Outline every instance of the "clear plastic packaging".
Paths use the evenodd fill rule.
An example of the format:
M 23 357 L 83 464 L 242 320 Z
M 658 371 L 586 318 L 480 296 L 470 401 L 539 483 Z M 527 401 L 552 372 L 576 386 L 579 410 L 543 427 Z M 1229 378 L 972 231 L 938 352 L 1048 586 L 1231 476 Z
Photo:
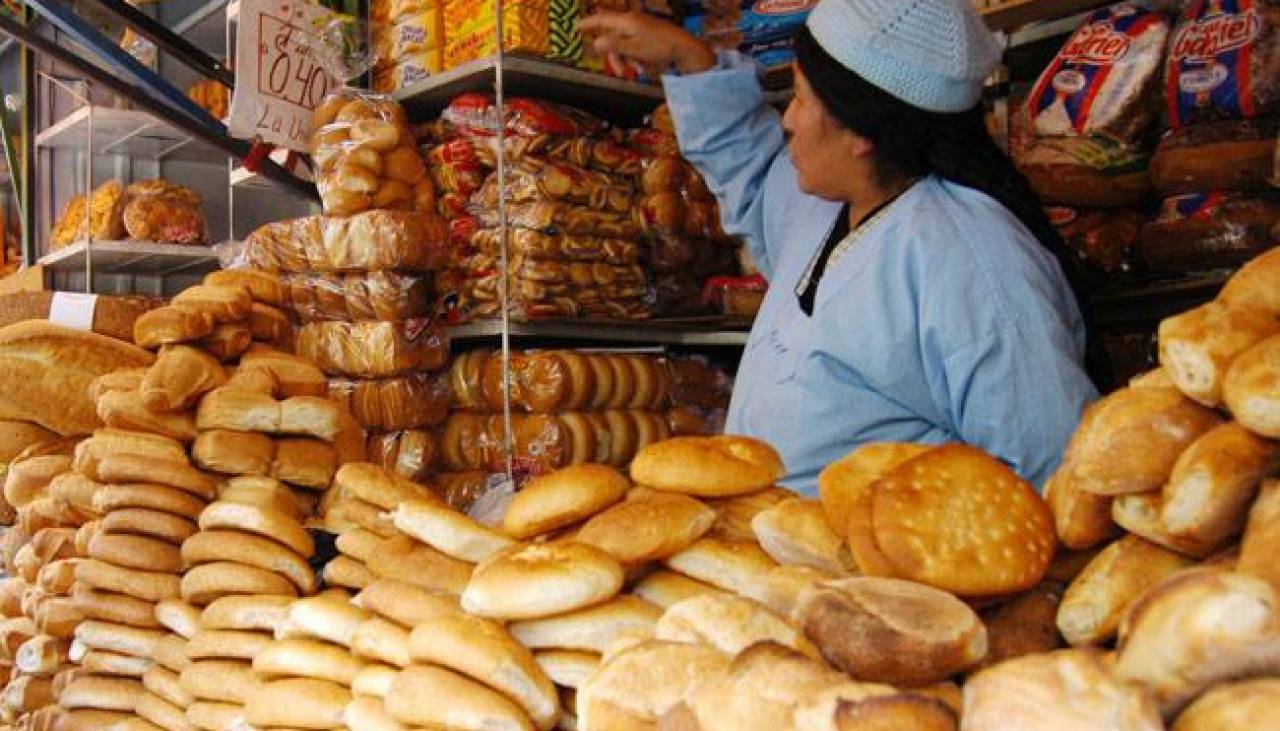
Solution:
M 434 373 L 415 373 L 395 378 L 372 380 L 330 379 L 328 383 L 329 397 L 345 405 L 358 422 L 369 431 L 395 431 L 407 429 L 421 429 L 439 425 L 447 418 L 451 395 L 448 378 Z
M 296 344 L 298 355 L 313 362 L 328 375 L 371 379 L 390 378 L 420 371 L 438 370 L 448 362 L 448 345 L 446 335 L 427 320 L 408 321 L 315 322 L 304 325 L 299 329 Z
M 569 411 L 603 411 L 609 409 L 660 411 L 671 402 L 674 374 L 664 360 L 644 354 L 582 352 L 571 350 L 549 350 L 532 352 L 513 352 L 509 361 L 511 406 L 514 410 L 532 413 L 553 413 Z M 449 375 L 455 409 L 481 413 L 501 413 L 503 409 L 503 371 L 500 353 L 481 350 L 467 352 L 454 360 Z
M 431 272 L 447 264 L 449 232 L 444 220 L 430 214 L 377 210 L 346 217 L 315 216 L 270 223 L 256 230 L 245 240 L 244 259 L 252 267 L 269 271 L 306 273 L 311 271 L 334 272 L 353 272 L 394 269 L 410 272 Z
M 596 210 L 619 214 L 630 213 L 635 202 L 634 184 L 626 178 L 532 157 L 527 157 L 509 164 L 506 173 L 506 200 L 512 203 L 556 202 L 587 207 Z M 472 199 L 474 205 L 487 209 L 496 208 L 499 194 L 497 175 L 489 177 Z
M 436 187 L 444 193 L 468 198 L 481 188 L 489 172 L 481 162 L 476 152 L 476 146 L 467 140 L 457 139 L 433 146 L 426 151 L 429 172 Z
M 199 195 L 189 188 L 162 180 L 148 180 L 129 185 L 124 192 L 125 203 L 122 213 L 123 224 L 129 236 L 134 239 L 162 243 L 185 244 L 200 244 L 206 241 L 206 224 Z
M 1141 205 L 1151 197 L 1151 182 L 1148 172 L 1150 153 L 1138 147 L 1125 145 L 1104 138 L 1064 137 L 1039 139 L 1024 145 L 1016 145 L 1014 155 L 1018 167 L 1044 202 L 1048 204 L 1093 207 L 1109 207 Z
M 727 408 L 732 388 L 730 380 L 723 370 L 712 365 L 703 358 L 689 357 L 691 358 L 669 358 L 664 361 L 670 375 L 672 401 L 675 405 L 707 410 Z
M 439 464 L 440 454 L 437 435 L 428 430 L 404 430 L 386 433 L 371 433 L 366 439 L 366 451 L 368 460 L 381 466 L 388 471 L 410 480 L 423 483 L 428 482 Z
M 737 277 L 721 276 L 710 279 L 704 286 L 704 299 L 714 304 L 723 315 L 754 318 L 762 303 L 768 286 L 766 281 L 759 273 L 745 277 Z
M 545 260 L 565 262 L 592 262 L 620 266 L 636 264 L 640 260 L 641 248 L 634 240 L 588 236 L 553 235 L 530 229 L 511 229 L 507 236 L 508 253 L 531 260 Z M 475 231 L 470 240 L 476 251 L 491 257 L 501 256 L 502 236 L 500 230 L 486 228 Z
M 553 235 L 593 236 L 629 239 L 638 239 L 644 231 L 643 222 L 636 208 L 623 213 L 611 212 L 553 202 L 536 202 L 525 204 L 515 204 L 507 206 L 507 221 L 510 226 L 539 231 Z M 483 227 L 496 228 L 499 224 L 497 209 L 484 209 L 476 212 L 476 216 Z
M 89 197 L 88 212 L 86 217 L 86 196 L 76 196 L 70 200 L 50 233 L 50 249 L 54 250 L 91 237 L 97 240 L 116 240 L 124 238 L 126 234 L 122 217 L 124 205 L 124 186 L 119 180 L 110 180 L 95 189 Z
M 1161 139 L 1151 159 L 1150 172 L 1153 186 L 1159 195 L 1177 195 L 1212 190 L 1237 191 L 1266 190 L 1272 170 L 1275 157 L 1280 119 L 1248 119 L 1204 122 L 1172 131 Z
M 288 274 L 280 277 L 288 296 L 286 304 L 302 321 L 335 320 L 407 320 L 428 317 L 434 313 L 433 279 L 431 275 L 404 274 L 393 271 L 371 271 L 362 273 L 340 274 Z
M 581 110 L 529 97 L 512 97 L 505 100 L 506 134 L 513 136 L 531 137 L 541 135 L 568 137 L 599 136 L 608 130 L 607 123 Z M 447 128 L 447 135 L 467 137 L 496 137 L 499 123 L 499 113 L 493 95 L 478 93 L 467 93 L 455 97 L 441 114 L 440 120 Z
M 1268 249 L 1280 244 L 1280 200 L 1219 192 L 1177 196 L 1166 199 L 1158 216 L 1142 229 L 1134 252 L 1135 265 L 1145 271 L 1165 273 L 1185 273 L 1240 265 Z
M 473 504 L 483 495 L 489 491 L 489 473 L 481 470 L 458 472 L 440 472 L 433 477 L 432 481 L 436 486 L 438 492 L 451 507 L 464 512 L 470 510 Z
M 507 293 L 510 316 L 520 320 L 579 317 L 626 320 L 648 319 L 652 313 L 653 289 L 626 284 L 604 291 L 594 286 L 579 286 L 571 284 L 549 284 L 509 276 Z M 464 301 L 463 305 L 475 317 L 492 317 L 501 314 L 500 273 L 495 269 L 470 272 L 460 294 Z

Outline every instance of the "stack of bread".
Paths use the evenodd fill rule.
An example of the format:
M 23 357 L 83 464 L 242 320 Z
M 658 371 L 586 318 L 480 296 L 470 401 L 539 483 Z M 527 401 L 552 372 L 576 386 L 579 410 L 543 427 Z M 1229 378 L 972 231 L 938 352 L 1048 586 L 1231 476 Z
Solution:
M 206 225 L 200 196 L 190 188 L 159 179 L 139 181 L 126 186 L 121 181 L 111 180 L 101 185 L 88 196 L 76 196 L 69 201 L 50 232 L 49 245 L 52 250 L 86 240 L 129 240 L 174 244 L 206 244 Z

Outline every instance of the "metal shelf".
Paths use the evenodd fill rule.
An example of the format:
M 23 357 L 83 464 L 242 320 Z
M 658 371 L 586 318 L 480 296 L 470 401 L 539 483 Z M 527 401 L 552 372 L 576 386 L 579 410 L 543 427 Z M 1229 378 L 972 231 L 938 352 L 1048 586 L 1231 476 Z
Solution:
M 238 164 L 231 168 L 229 179 L 230 186 L 234 189 L 239 190 L 251 189 L 256 190 L 264 190 L 276 192 L 287 192 L 282 186 L 259 173 L 252 172 Z M 284 167 L 289 151 L 284 149 L 276 149 L 270 153 L 270 158 L 279 165 Z M 306 174 L 305 165 L 298 165 L 302 172 Z M 310 180 L 309 176 L 303 179 Z
M 1053 19 L 1086 11 L 1108 4 L 1109 0 L 1004 0 L 979 9 L 989 29 L 1000 31 L 1008 31 L 1030 23 Z
M 35 142 L 38 148 L 59 148 L 84 150 L 92 119 L 92 150 L 95 155 L 118 155 L 150 159 L 177 159 L 208 162 L 220 162 L 228 159 L 226 153 L 143 111 L 136 110 L 85 106 L 79 108 L 62 120 L 37 134 Z
M 216 252 L 208 246 L 165 244 L 129 241 L 97 241 L 92 243 L 78 242 L 45 255 L 38 261 L 47 270 L 56 272 L 67 271 L 86 271 L 86 258 L 92 255 L 92 271 L 96 274 L 129 274 L 163 276 L 179 274 L 200 274 L 218 269 L 220 265 Z
M 1111 290 L 1095 292 L 1088 296 L 1087 303 L 1094 315 L 1096 324 L 1102 326 L 1117 326 L 1146 324 L 1192 308 L 1213 298 L 1234 272 L 1234 268 L 1201 273 L 1178 278 L 1133 284 Z
M 570 320 L 527 322 L 511 322 L 510 335 L 515 338 L 528 339 L 588 341 L 598 343 L 651 344 L 694 346 L 725 346 L 740 347 L 746 344 L 750 324 L 743 321 L 728 321 L 723 318 L 701 318 L 685 320 L 658 320 L 618 322 L 593 320 Z M 489 340 L 501 336 L 502 324 L 500 320 L 481 320 L 446 329 L 454 342 Z
M 571 105 L 620 122 L 637 123 L 664 100 L 663 90 L 657 85 L 629 81 L 568 67 L 544 60 L 519 56 L 508 56 L 503 59 L 505 92 L 510 96 L 534 96 L 551 101 Z M 496 56 L 470 62 L 396 92 L 395 96 L 415 119 L 423 119 L 437 114 L 457 95 L 468 92 L 492 92 L 497 65 Z

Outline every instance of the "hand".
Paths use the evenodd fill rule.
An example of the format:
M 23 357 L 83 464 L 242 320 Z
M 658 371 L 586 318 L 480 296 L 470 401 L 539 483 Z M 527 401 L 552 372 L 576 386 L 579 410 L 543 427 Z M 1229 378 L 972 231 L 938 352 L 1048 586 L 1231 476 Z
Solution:
M 650 15 L 637 12 L 623 13 L 602 11 L 581 20 L 578 27 L 586 36 L 591 37 L 594 50 L 603 55 L 620 56 L 650 67 L 656 66 L 665 70 L 673 66 L 682 74 L 697 73 L 715 67 L 716 54 L 705 44 L 678 26 Z

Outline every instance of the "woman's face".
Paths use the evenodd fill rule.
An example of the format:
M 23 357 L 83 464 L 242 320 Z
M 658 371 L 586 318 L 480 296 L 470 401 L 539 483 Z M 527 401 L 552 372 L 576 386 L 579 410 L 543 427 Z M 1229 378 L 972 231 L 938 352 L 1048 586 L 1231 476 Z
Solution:
M 789 138 L 789 150 L 796 170 L 799 187 L 806 193 L 828 200 L 846 201 L 851 199 L 851 180 L 862 174 L 867 167 L 872 146 L 870 142 L 842 126 L 828 112 L 797 65 L 793 64 L 795 81 L 793 97 L 783 118 L 783 127 Z

